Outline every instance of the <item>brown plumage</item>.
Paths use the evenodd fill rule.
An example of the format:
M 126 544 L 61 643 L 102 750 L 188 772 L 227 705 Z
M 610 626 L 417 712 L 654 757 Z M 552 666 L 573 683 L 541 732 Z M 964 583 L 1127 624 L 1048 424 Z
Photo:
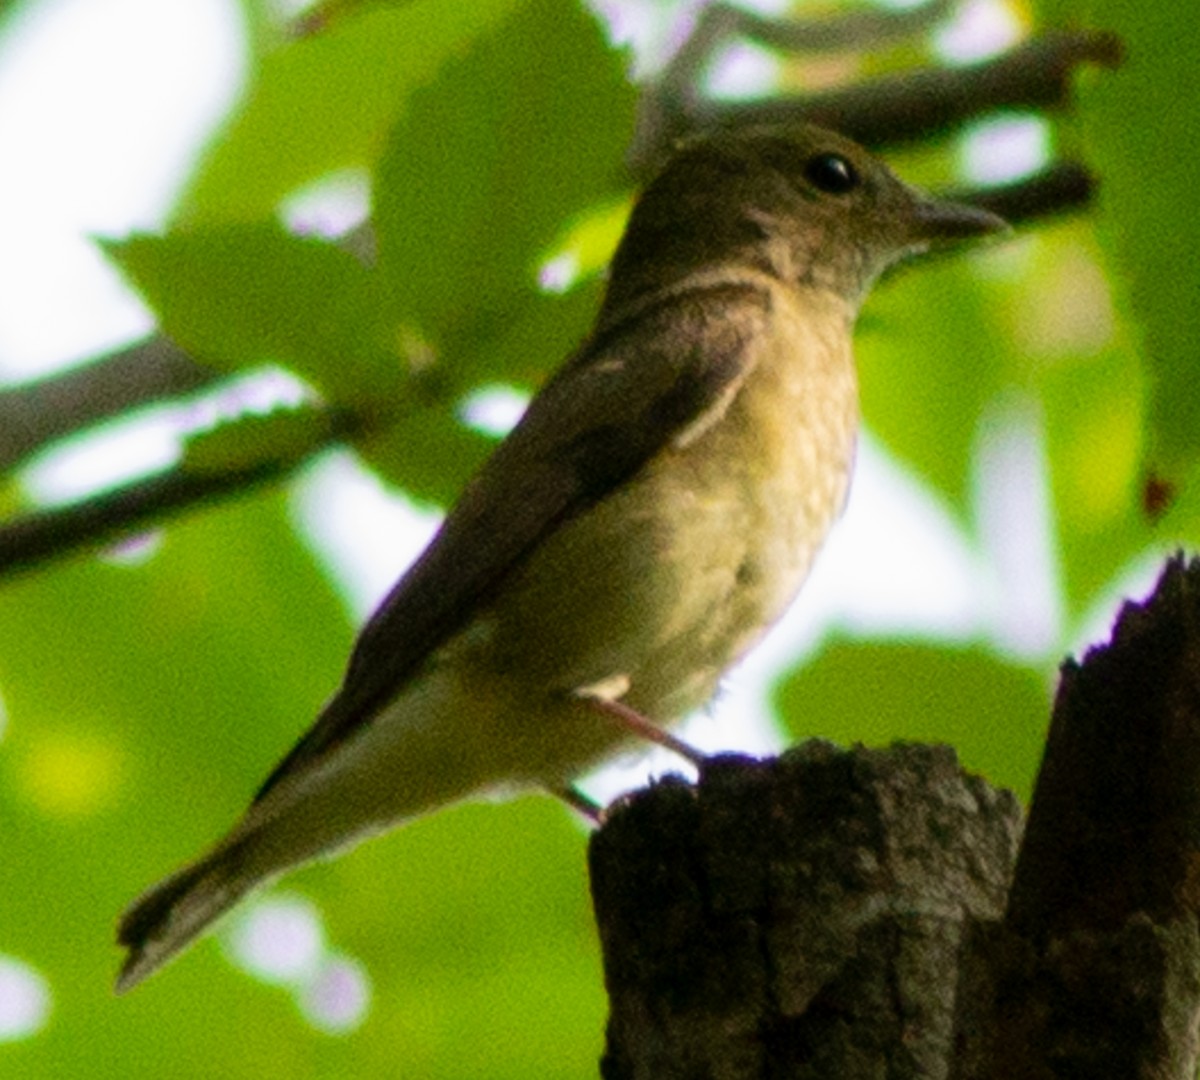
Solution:
M 657 725 L 668 726 L 708 700 L 721 677 L 787 609 L 845 498 L 858 416 L 850 334 L 860 301 L 879 272 L 906 254 L 1001 227 L 990 214 L 921 197 L 860 148 L 828 131 L 800 127 L 724 133 L 683 146 L 639 199 L 613 263 L 606 297 L 592 335 L 535 397 L 525 416 L 466 489 L 428 549 L 388 596 L 358 638 L 344 683 L 308 733 L 270 775 L 243 819 L 209 854 L 149 891 L 123 916 L 118 940 L 130 949 L 117 986 L 127 990 L 180 950 L 247 892 L 290 868 L 462 798 L 505 790 L 560 789 L 630 738 L 596 702 L 617 700 Z

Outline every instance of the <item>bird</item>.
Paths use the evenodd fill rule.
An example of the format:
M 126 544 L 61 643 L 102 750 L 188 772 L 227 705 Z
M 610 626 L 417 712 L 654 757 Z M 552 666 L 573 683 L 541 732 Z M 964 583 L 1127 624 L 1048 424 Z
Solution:
M 175 956 L 246 895 L 293 868 L 459 801 L 544 790 L 582 804 L 573 780 L 641 737 L 690 752 L 668 729 L 714 697 L 723 676 L 791 605 L 848 493 L 860 413 L 851 339 L 858 308 L 881 273 L 912 255 L 1005 230 L 1005 222 L 980 208 L 932 197 L 904 183 L 880 160 L 842 135 L 803 123 L 723 129 L 682 140 L 637 198 L 612 260 L 593 330 L 533 397 L 521 419 L 470 480 L 426 549 L 388 594 L 357 637 L 343 681 L 309 730 L 271 772 L 241 819 L 207 853 L 148 890 L 121 916 L 117 937 L 126 952 L 116 985 L 124 993 Z

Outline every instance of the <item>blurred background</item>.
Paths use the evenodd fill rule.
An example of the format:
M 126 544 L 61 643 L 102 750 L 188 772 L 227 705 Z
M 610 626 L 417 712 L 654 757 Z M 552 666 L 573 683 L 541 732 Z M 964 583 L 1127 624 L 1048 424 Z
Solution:
M 927 187 L 979 190 L 1020 183 L 1063 161 L 1084 162 L 1101 184 L 1090 202 L 1044 207 L 1004 242 L 895 274 L 869 300 L 857 334 L 865 425 L 850 503 L 795 608 L 683 736 L 703 748 L 771 752 L 805 737 L 883 744 L 899 738 L 952 742 L 969 768 L 1029 796 L 1060 662 L 1103 640 L 1122 601 L 1150 590 L 1165 554 L 1197 536 L 1196 219 L 1197 160 L 1200 32 L 1179 5 L 1127 11 L 1123 0 L 757 1 L 751 23 L 724 22 L 698 63 L 682 64 L 714 23 L 697 0 L 324 0 L 0 0 L 0 826 L 0 1076 L 575 1077 L 596 1075 L 606 1008 L 587 891 L 584 824 L 548 797 L 458 807 L 284 880 L 134 995 L 113 998 L 115 916 L 142 889 L 221 835 L 337 683 L 356 627 L 434 531 L 441 511 L 541 381 L 585 334 L 656 124 L 684 99 L 716 116 L 791 94 L 802 101 L 922 67 L 965 75 L 1057 27 L 1116 30 L 1128 52 L 1118 71 L 1079 65 L 1071 100 L 991 107 L 886 152 L 900 174 Z M 616 763 L 581 785 L 602 800 L 682 765 L 658 753 Z M 745 31 L 778 20 L 812 25 L 799 50 Z

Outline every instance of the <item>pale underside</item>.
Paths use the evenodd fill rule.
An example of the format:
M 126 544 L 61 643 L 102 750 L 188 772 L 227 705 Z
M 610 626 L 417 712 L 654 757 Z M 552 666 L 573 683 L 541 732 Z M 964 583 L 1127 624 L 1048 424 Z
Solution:
M 165 962 L 246 892 L 285 870 L 460 799 L 540 788 L 560 790 L 574 777 L 620 749 L 631 734 L 588 697 L 615 698 L 661 726 L 677 721 L 710 699 L 723 672 L 753 646 L 791 603 L 846 496 L 857 424 L 857 399 L 850 345 L 851 307 L 834 293 L 784 287 L 777 279 L 751 274 L 740 283 L 757 297 L 730 376 L 673 432 L 668 442 L 629 478 L 550 531 L 466 622 L 401 681 L 398 692 L 359 718 L 345 734 L 329 726 L 288 757 L 239 824 L 208 855 L 147 892 L 127 913 L 120 936 L 132 948 L 118 985 L 126 990 Z M 583 379 L 642 377 L 622 367 L 646 357 L 614 349 L 579 372 Z M 490 496 L 486 469 L 473 498 L 486 510 Z M 387 648 L 383 622 L 371 649 Z M 469 528 L 473 497 L 469 489 L 463 504 Z M 570 371 L 556 392 L 572 394 Z
M 577 699 L 580 693 L 617 698 L 652 720 L 669 725 L 710 700 L 721 674 L 746 653 L 791 604 L 846 497 L 857 425 L 857 398 L 845 304 L 831 295 L 806 296 L 803 318 L 794 292 L 776 288 L 770 315 L 778 323 L 759 339 L 780 345 L 763 351 L 743 387 L 690 425 L 631 482 L 549 536 L 480 616 L 438 650 L 424 671 L 329 763 L 279 790 L 281 808 L 304 790 L 316 831 L 331 834 L 330 814 L 345 823 L 357 813 L 372 816 L 375 829 L 455 799 L 499 789 L 557 788 L 618 749 L 630 736 L 618 724 Z M 274 791 L 258 807 L 271 816 Z

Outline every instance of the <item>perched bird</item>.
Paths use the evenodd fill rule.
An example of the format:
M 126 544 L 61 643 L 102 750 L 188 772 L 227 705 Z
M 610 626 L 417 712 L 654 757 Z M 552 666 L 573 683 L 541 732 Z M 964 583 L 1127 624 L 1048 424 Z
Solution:
M 638 199 L 610 269 L 606 294 L 592 334 L 537 394 L 520 422 L 470 482 L 428 548 L 388 595 L 357 639 L 343 684 L 307 733 L 269 776 L 242 820 L 210 852 L 148 891 L 123 915 L 118 941 L 129 949 L 116 986 L 128 990 L 176 954 L 249 891 L 293 867 L 470 796 L 541 788 L 570 796 L 570 782 L 637 735 L 672 742 L 664 729 L 710 699 L 723 672 L 747 652 L 790 605 L 846 495 L 859 420 L 851 332 L 862 297 L 881 271 L 909 254 L 1004 228 L 993 214 L 920 195 L 857 145 L 823 129 L 795 126 L 728 131 L 684 143 Z

